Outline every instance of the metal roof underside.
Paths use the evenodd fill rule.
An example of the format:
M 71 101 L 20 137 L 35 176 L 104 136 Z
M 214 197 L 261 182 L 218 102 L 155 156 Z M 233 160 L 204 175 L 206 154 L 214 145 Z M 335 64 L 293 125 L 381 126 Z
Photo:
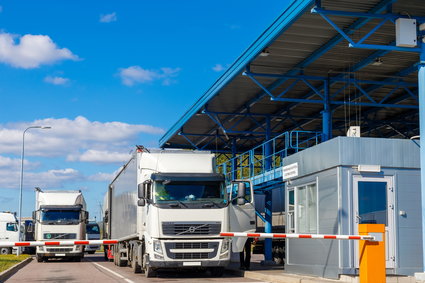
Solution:
M 295 0 L 275 21 L 232 65 L 160 140 L 160 148 L 192 148 L 224 152 L 231 151 L 232 146 L 236 146 L 238 152 L 246 151 L 272 137 L 287 131 L 295 130 L 322 131 L 322 113 L 324 104 L 314 102 L 321 100 L 325 86 L 329 84 L 329 94 L 336 104 L 332 104 L 332 136 L 345 135 L 347 128 L 353 125 L 361 125 L 362 136 L 396 138 L 407 138 L 419 134 L 417 71 L 419 53 L 353 48 L 348 47 L 348 43 L 322 16 L 310 12 L 315 5 L 314 1 Z M 323 9 L 364 13 L 387 13 L 425 17 L 425 7 L 422 0 L 383 1 L 369 0 L 357 0 L 335 1 L 325 0 L 321 3 Z M 360 39 L 379 23 L 379 19 L 344 17 L 330 15 L 331 19 L 354 39 Z M 386 45 L 395 45 L 395 24 L 388 20 L 364 43 Z M 397 107 L 379 107 L 368 105 L 372 101 Z M 262 51 L 267 51 L 269 56 L 259 56 Z M 328 78 L 327 83 L 317 78 Z M 379 85 L 370 81 L 384 83 Z

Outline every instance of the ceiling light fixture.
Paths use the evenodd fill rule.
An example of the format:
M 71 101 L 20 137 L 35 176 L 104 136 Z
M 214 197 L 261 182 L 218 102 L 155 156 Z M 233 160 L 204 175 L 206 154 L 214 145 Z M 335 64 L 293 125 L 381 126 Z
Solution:
M 379 66 L 383 64 L 383 61 L 381 57 L 377 57 L 372 64 L 374 66 Z
M 266 57 L 270 55 L 270 53 L 268 49 L 267 48 L 263 50 L 259 55 L 259 56 L 264 57 Z

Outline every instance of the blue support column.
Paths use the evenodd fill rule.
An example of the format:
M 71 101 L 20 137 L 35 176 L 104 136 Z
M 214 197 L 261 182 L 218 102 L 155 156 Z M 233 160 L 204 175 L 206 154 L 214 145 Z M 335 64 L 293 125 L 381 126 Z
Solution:
M 266 120 L 266 135 L 265 140 L 266 138 L 266 142 L 264 145 L 265 168 L 266 171 L 272 169 L 272 163 L 273 145 L 273 141 L 271 141 L 271 130 L 270 117 L 267 117 Z
M 266 124 L 266 142 L 264 150 L 265 160 L 265 168 L 268 172 L 272 167 L 272 160 L 273 148 L 271 138 L 271 132 L 270 119 L 271 118 L 267 117 Z M 272 233 L 272 191 L 266 191 L 265 194 L 265 233 Z M 269 239 L 265 239 L 264 250 L 265 262 L 273 261 L 272 254 L 272 239 L 268 238 Z
M 235 158 L 237 155 L 236 139 L 234 137 L 232 140 L 232 157 L 231 172 L 232 180 L 238 179 L 237 178 L 237 159 Z
M 322 132 L 323 132 L 322 136 L 322 140 L 323 142 L 328 140 L 332 138 L 332 112 L 330 103 L 329 84 L 329 79 L 324 81 L 324 109 L 322 112 Z
M 421 43 L 420 62 L 418 72 L 418 79 L 419 109 L 420 131 L 421 144 L 420 151 L 421 179 L 421 194 L 422 216 L 422 237 L 423 245 L 422 249 L 423 253 L 423 270 L 425 274 L 425 142 L 422 144 L 422 137 L 425 141 L 425 43 Z
M 265 192 L 265 221 L 266 219 L 265 226 L 265 233 L 272 233 L 272 191 L 270 190 Z M 269 239 L 265 239 L 264 250 L 264 258 L 266 263 L 269 262 L 273 260 L 272 253 L 272 239 L 268 238 Z

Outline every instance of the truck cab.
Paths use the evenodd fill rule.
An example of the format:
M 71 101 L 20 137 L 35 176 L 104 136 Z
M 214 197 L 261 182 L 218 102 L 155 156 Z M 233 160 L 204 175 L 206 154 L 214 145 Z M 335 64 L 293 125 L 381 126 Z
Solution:
M 18 222 L 14 214 L 9 212 L 0 212 L 0 242 L 15 242 L 19 241 Z M 0 254 L 11 254 L 12 252 L 12 248 L 7 248 L 3 247 L 5 248 L 0 248 Z
M 88 220 L 88 214 L 85 202 L 80 191 L 47 191 L 43 192 L 41 190 L 37 192 L 36 200 L 37 204 L 36 209 L 33 213 L 33 217 L 35 224 L 35 241 L 66 240 L 86 240 L 86 224 Z M 36 249 L 36 257 L 38 262 L 46 261 L 50 258 L 65 258 L 72 259 L 80 262 L 84 255 L 84 246 L 76 246 L 38 246 Z

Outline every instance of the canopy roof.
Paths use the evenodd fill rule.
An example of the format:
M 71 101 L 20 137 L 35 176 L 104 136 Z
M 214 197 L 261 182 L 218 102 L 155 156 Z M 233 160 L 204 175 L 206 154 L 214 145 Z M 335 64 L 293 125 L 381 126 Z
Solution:
M 418 48 L 393 48 L 396 40 L 395 14 L 405 19 L 417 19 L 418 25 L 424 22 L 425 10 L 422 0 L 384 1 L 369 0 L 321 1 L 295 0 L 226 71 L 167 132 L 160 140 L 160 148 L 190 148 L 225 152 L 237 147 L 238 152 L 247 150 L 278 134 L 294 130 L 321 131 L 328 127 L 333 136 L 345 135 L 348 126 L 359 125 L 363 136 L 409 138 L 419 133 L 418 108 L 418 91 L 417 66 L 419 58 Z M 325 19 L 327 18 L 355 42 L 371 45 L 391 46 L 391 50 L 349 47 L 347 40 Z M 323 112 L 327 106 L 332 118 L 329 125 L 324 125 Z M 370 36 L 362 40 L 370 32 Z M 313 7 L 319 8 L 312 12 Z

